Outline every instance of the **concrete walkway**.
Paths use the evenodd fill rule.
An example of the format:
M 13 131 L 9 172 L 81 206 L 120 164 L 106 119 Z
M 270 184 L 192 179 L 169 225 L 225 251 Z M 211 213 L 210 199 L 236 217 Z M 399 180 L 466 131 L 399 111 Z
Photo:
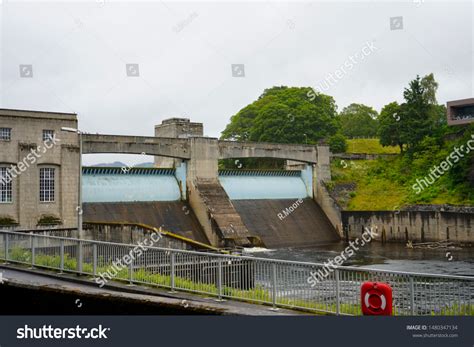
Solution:
M 113 302 L 119 304 L 131 305 L 139 310 L 140 304 L 149 314 L 150 308 L 159 312 L 173 312 L 179 314 L 226 315 L 263 316 L 277 316 L 300 315 L 305 314 L 297 311 L 283 309 L 273 310 L 268 306 L 228 300 L 218 302 L 216 297 L 209 297 L 180 292 L 171 293 L 163 289 L 140 286 L 131 286 L 116 281 L 101 288 L 89 277 L 72 274 L 60 274 L 43 270 L 31 269 L 10 264 L 0 264 L 0 271 L 2 275 L 3 283 L 0 283 L 0 289 L 7 286 L 11 289 L 37 291 L 39 290 L 49 295 L 73 296 L 78 298 L 78 307 L 80 303 L 80 299 L 85 300 L 90 299 L 96 301 Z M 53 306 L 50 314 L 54 314 Z

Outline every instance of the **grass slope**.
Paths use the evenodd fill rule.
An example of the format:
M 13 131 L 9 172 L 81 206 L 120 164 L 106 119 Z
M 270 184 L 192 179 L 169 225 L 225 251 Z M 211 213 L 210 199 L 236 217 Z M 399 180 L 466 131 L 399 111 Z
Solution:
M 443 175 L 431 186 L 418 195 L 411 187 L 418 178 L 423 178 L 423 173 L 405 164 L 401 157 L 373 160 L 342 161 L 338 160 L 332 161 L 331 166 L 333 178 L 328 187 L 334 192 L 340 205 L 347 210 L 395 210 L 409 204 L 442 204 L 465 205 L 474 205 L 474 188 L 461 184 L 453 185 L 448 174 Z
M 377 154 L 391 154 L 400 152 L 398 147 L 383 147 L 380 143 L 378 138 L 374 138 L 372 139 L 350 139 L 346 140 L 347 144 L 347 153 L 356 153 Z

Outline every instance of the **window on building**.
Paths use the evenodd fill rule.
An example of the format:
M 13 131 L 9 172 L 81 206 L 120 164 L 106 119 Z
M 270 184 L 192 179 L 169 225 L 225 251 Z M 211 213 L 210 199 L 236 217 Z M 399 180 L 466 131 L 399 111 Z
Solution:
M 55 198 L 55 168 L 40 168 L 40 202 L 54 202 Z
M 11 139 L 11 128 L 0 128 L 0 140 L 5 141 L 10 141 Z
M 0 167 L 0 203 L 7 203 L 12 202 L 12 178 L 10 174 L 9 169 L 5 167 Z
M 53 140 L 54 136 L 54 130 L 43 130 L 43 142 L 51 140 Z

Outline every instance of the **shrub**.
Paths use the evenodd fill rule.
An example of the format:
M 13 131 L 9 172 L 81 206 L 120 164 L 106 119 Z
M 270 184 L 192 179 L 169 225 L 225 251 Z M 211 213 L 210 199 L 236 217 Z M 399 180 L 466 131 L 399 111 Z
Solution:
M 19 224 L 16 221 L 16 220 L 9 216 L 0 216 L 0 226 L 15 226 Z
M 61 219 L 55 216 L 49 215 L 42 215 L 39 219 L 37 224 L 38 226 L 51 225 L 58 225 L 62 224 L 62 223 Z
M 330 147 L 331 152 L 336 153 L 341 153 L 346 151 L 347 150 L 347 146 L 346 139 L 342 134 L 336 134 L 330 137 L 328 142 Z

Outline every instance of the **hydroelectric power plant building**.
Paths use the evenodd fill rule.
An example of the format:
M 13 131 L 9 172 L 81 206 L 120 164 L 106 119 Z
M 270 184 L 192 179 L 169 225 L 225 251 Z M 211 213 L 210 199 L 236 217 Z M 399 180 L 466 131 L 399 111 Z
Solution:
M 77 128 L 77 114 L 0 109 L 0 225 L 7 227 L 19 227 L 27 229 L 32 229 L 43 224 L 59 224 L 65 227 L 77 227 L 77 214 L 79 162 L 79 153 L 78 138 L 76 134 L 61 131 L 62 127 Z

